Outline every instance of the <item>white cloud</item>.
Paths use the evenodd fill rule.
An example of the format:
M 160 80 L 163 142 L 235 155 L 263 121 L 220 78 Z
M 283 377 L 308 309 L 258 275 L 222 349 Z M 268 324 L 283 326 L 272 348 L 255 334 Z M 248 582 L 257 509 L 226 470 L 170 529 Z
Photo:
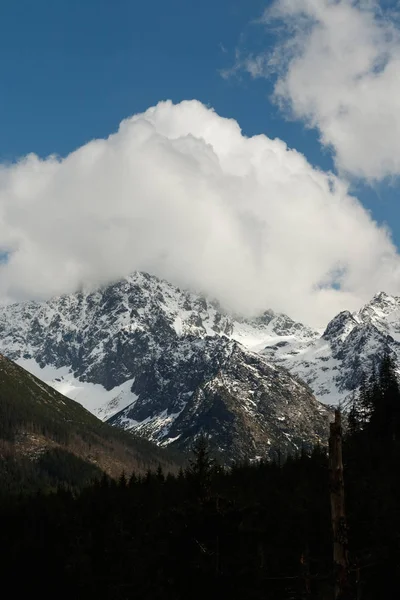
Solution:
M 286 34 L 272 53 L 261 54 L 242 61 L 240 66 L 255 76 L 270 75 L 272 69 L 279 69 L 275 90 L 275 99 L 289 109 L 292 115 L 319 129 L 322 143 L 333 149 L 339 171 L 353 176 L 375 180 L 400 175 L 400 31 L 396 13 L 384 12 L 375 0 L 277 0 L 270 9 L 265 12 L 264 21 L 269 29 L 276 18 L 286 25 Z
M 240 311 L 252 312 L 271 307 L 316 324 L 321 323 L 341 309 L 356 307 L 377 291 L 400 292 L 399 258 L 386 231 L 378 227 L 356 199 L 348 195 L 345 184 L 333 176 L 314 169 L 301 154 L 289 149 L 278 139 L 272 140 L 263 135 L 246 139 L 235 121 L 222 118 L 196 100 L 175 105 L 166 101 L 123 122 L 118 132 L 105 140 L 95 140 L 63 159 L 51 157 L 43 161 L 34 155 L 0 169 L 0 251 L 9 252 L 9 261 L 0 265 L 0 296 L 6 301 L 50 296 L 121 277 L 136 269 L 145 270 L 184 286 L 189 286 L 215 296 L 225 305 Z

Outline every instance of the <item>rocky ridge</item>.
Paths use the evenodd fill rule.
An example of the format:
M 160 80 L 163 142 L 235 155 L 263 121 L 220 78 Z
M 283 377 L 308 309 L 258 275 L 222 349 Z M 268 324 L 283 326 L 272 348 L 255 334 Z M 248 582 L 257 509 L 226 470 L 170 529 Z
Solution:
M 77 293 L 40 303 L 32 302 L 4 307 L 0 314 L 0 348 L 4 353 L 65 394 L 79 401 L 96 414 L 118 426 L 139 432 L 160 444 L 173 444 L 185 449 L 200 432 L 210 433 L 216 450 L 233 458 L 253 458 L 273 452 L 278 447 L 293 450 L 303 444 L 310 445 L 326 437 L 328 411 L 315 400 L 309 387 L 280 367 L 273 366 L 270 359 L 254 351 L 283 340 L 297 340 L 305 343 L 316 338 L 317 333 L 285 316 L 268 311 L 252 322 L 223 313 L 217 304 L 143 273 L 135 273 L 121 281 L 90 293 Z
M 400 298 L 382 292 L 375 295 L 373 299 L 359 310 L 353 313 L 346 311 L 340 313 L 331 320 L 322 334 L 312 339 L 295 339 L 287 340 L 282 344 L 267 344 L 260 351 L 272 361 L 285 367 L 308 383 L 318 399 L 329 404 L 336 404 L 349 398 L 352 392 L 358 389 L 364 374 L 368 377 L 378 366 L 385 352 L 391 353 L 400 365 Z

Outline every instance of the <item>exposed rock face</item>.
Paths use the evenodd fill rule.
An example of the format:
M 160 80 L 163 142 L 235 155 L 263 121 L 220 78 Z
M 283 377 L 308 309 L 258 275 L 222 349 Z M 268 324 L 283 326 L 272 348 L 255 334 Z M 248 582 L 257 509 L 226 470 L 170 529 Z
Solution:
M 385 351 L 393 352 L 400 360 L 400 298 L 380 293 L 359 311 L 352 313 L 345 311 L 333 318 L 324 331 L 319 332 L 269 310 L 254 320 L 224 313 L 215 303 L 142 273 L 137 273 L 119 282 L 91 293 L 78 293 L 41 303 L 31 302 L 2 308 L 0 314 L 0 350 L 70 397 L 79 401 L 97 415 L 122 427 L 134 429 L 163 444 L 188 445 L 193 437 L 203 429 L 213 434 L 216 446 L 224 453 L 234 447 L 236 455 L 256 456 L 278 445 L 309 443 L 321 436 L 321 419 L 325 419 L 324 411 L 312 398 L 306 386 L 295 387 L 287 372 L 279 387 L 274 387 L 274 365 L 279 365 L 308 384 L 318 399 L 327 404 L 337 404 L 359 386 L 363 373 L 369 374 L 379 363 Z M 303 403 L 298 410 L 293 408 L 300 397 Z M 285 402 L 294 409 L 286 414 Z M 255 381 L 249 375 L 255 373 Z
M 186 351 L 173 359 L 173 364 L 163 356 L 152 365 L 150 373 L 144 373 L 145 389 L 134 404 L 111 418 L 110 422 L 125 427 L 132 427 L 149 438 L 163 444 L 172 443 L 180 448 L 186 449 L 201 431 L 209 435 L 214 447 L 226 460 L 262 457 L 280 450 L 290 452 L 326 440 L 327 432 L 328 410 L 316 401 L 311 392 L 303 383 L 296 380 L 284 369 L 270 365 L 260 356 L 245 349 L 236 342 L 214 337 L 196 341 L 186 340 Z M 172 379 L 168 377 L 172 368 L 176 376 Z M 172 357 L 173 353 L 168 352 L 167 356 Z M 156 405 L 155 398 L 160 399 Z
M 3 308 L 0 314 L 0 347 L 3 352 L 70 397 L 76 399 L 98 415 L 116 425 L 139 432 L 162 444 L 175 444 L 182 448 L 189 446 L 196 435 L 202 431 L 210 434 L 216 449 L 229 459 L 263 456 L 278 449 L 288 450 L 311 444 L 326 437 L 328 411 L 315 400 L 310 389 L 283 369 L 274 367 L 268 358 L 246 348 L 262 349 L 273 340 L 276 344 L 305 343 L 316 339 L 317 333 L 285 316 L 268 311 L 253 321 L 237 318 L 223 313 L 216 304 L 143 273 L 137 273 L 117 283 L 88 294 L 78 293 L 41 303 L 30 302 Z
M 293 337 L 285 346 L 273 345 L 266 345 L 262 352 L 273 361 L 284 366 L 307 382 L 313 390 L 317 398 L 327 403 L 337 404 L 341 400 L 345 400 L 351 392 L 359 387 L 363 374 L 369 375 L 377 368 L 385 352 L 393 353 L 400 365 L 400 298 L 390 296 L 382 292 L 378 294 L 360 310 L 354 313 L 342 312 L 332 319 L 321 336 L 313 339 L 300 340 Z

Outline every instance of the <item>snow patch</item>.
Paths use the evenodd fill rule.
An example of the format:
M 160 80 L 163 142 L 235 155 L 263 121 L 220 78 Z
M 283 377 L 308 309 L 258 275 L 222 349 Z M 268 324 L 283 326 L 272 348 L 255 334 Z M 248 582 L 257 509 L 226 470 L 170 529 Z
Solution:
M 137 395 L 130 391 L 135 379 L 128 380 L 121 385 L 110 390 L 106 390 L 102 385 L 87 382 L 83 382 L 74 377 L 73 373 L 66 367 L 57 368 L 50 365 L 42 368 L 34 359 L 24 359 L 22 358 L 15 361 L 19 365 L 57 391 L 71 399 L 80 403 L 88 410 L 100 418 L 106 420 L 121 410 L 134 403 L 137 399 Z

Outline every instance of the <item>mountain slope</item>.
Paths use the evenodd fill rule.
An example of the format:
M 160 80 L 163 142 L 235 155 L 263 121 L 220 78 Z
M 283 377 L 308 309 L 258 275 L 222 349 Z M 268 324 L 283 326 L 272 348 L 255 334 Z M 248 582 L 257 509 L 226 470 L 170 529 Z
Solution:
M 351 313 L 347 311 L 342 312 L 332 319 L 321 336 L 310 340 L 302 340 L 296 339 L 284 344 L 267 344 L 261 352 L 274 362 L 283 366 L 307 382 L 321 401 L 334 404 L 346 399 L 360 384 L 364 374 L 369 376 L 379 364 L 385 352 L 392 353 L 400 366 L 400 297 L 392 297 L 381 291 L 372 300 L 358 311 Z
M 7 356 L 53 386 L 61 392 L 78 401 L 91 411 L 106 418 L 134 401 L 142 388 L 135 380 L 152 360 L 165 353 L 165 349 L 177 347 L 182 340 L 224 336 L 235 340 L 252 350 L 262 349 L 267 344 L 280 340 L 312 340 L 319 334 L 283 315 L 277 315 L 269 310 L 256 320 L 246 320 L 225 314 L 213 303 L 197 295 L 184 291 L 145 273 L 136 273 L 121 281 L 89 294 L 78 293 L 53 299 L 47 302 L 30 302 L 2 307 L 0 311 L 0 350 Z
M 248 351 L 236 342 L 216 337 L 199 340 L 188 339 L 180 343 L 178 354 L 168 351 L 152 363 L 149 371 L 143 373 L 143 391 L 134 403 L 111 418 L 110 422 L 124 428 L 133 429 L 161 444 L 171 444 L 183 450 L 189 448 L 193 439 L 202 432 L 208 435 L 214 449 L 226 461 L 262 457 L 280 450 L 293 453 L 303 445 L 310 446 L 327 439 L 328 411 L 316 401 L 311 392 L 302 382 L 296 380 L 284 369 L 268 364 L 263 357 Z
M 0 329 L 1 351 L 56 387 L 62 392 L 79 401 L 94 413 L 101 408 L 103 418 L 129 404 L 136 398 L 134 381 L 150 361 L 164 352 L 164 348 L 189 334 L 199 338 L 230 332 L 232 326 L 229 318 L 222 315 L 212 304 L 197 296 L 177 289 L 165 282 L 141 273 L 137 273 L 121 281 L 89 294 L 73 294 L 42 303 L 32 302 L 4 307 L 0 313 Z
M 150 443 L 119 431 L 101 422 L 79 404 L 63 396 L 11 361 L 0 355 L 0 457 L 10 466 L 14 462 L 31 463 L 39 476 L 44 475 L 39 471 L 55 471 L 57 483 L 73 483 L 62 476 L 73 470 L 78 479 L 98 475 L 105 471 L 113 476 L 119 476 L 124 469 L 128 473 L 134 470 L 143 473 L 149 468 L 156 469 L 159 462 L 166 468 L 174 468 L 172 460 L 165 452 Z M 2 480 L 4 487 L 4 470 Z
M 284 381 L 276 393 L 279 407 L 274 413 L 271 389 L 272 365 L 283 367 L 308 384 L 317 398 L 326 404 L 337 404 L 358 387 L 364 373 L 370 374 L 386 351 L 394 353 L 400 366 L 400 298 L 381 293 L 356 313 L 344 311 L 332 319 L 323 332 L 316 331 L 283 315 L 268 311 L 253 320 L 224 313 L 217 304 L 144 273 L 136 273 L 120 281 L 90 293 L 77 293 L 40 303 L 30 302 L 4 307 L 0 311 L 0 351 L 69 397 L 75 399 L 101 418 L 123 427 L 138 431 L 160 444 L 173 444 L 186 447 L 193 436 L 203 428 L 212 432 L 219 450 L 225 453 L 227 447 L 243 448 L 252 456 L 277 444 L 289 436 L 295 446 L 299 444 L 298 427 L 302 424 L 305 442 L 309 443 L 321 436 L 321 411 L 305 387 L 300 394 L 304 401 L 300 409 L 282 420 L 284 399 L 295 407 L 295 396 L 290 378 Z M 212 384 L 220 390 L 214 409 L 220 403 L 220 419 L 205 416 L 206 397 Z M 252 404 L 254 393 L 265 387 L 264 402 Z M 252 378 L 241 376 L 252 369 L 256 373 L 257 386 Z M 223 372 L 224 390 L 217 383 Z M 308 414 L 307 424 L 302 422 L 303 414 Z M 224 435 L 217 436 L 217 423 Z M 273 437 L 265 431 L 275 430 Z M 236 424 L 228 429 L 227 422 Z M 282 423 L 288 427 L 283 433 Z
M 67 395 L 79 401 L 93 412 L 119 426 L 143 433 L 149 438 L 165 445 L 174 443 L 184 449 L 201 429 L 212 432 L 217 450 L 224 453 L 233 444 L 237 457 L 253 458 L 279 446 L 295 449 L 302 443 L 310 444 L 325 436 L 327 413 L 314 399 L 309 389 L 271 366 L 268 360 L 246 349 L 244 344 L 263 347 L 270 341 L 294 339 L 313 340 L 317 333 L 283 315 L 276 315 L 269 310 L 253 322 L 224 314 L 216 304 L 143 273 L 135 273 L 121 281 L 91 293 L 78 293 L 41 303 L 32 302 L 5 307 L 0 311 L 0 349 L 7 355 Z M 205 416 L 205 397 L 211 398 L 209 391 L 212 385 L 219 390 L 213 409 L 220 403 L 219 419 Z M 215 383 L 222 370 L 226 385 L 224 390 Z M 298 408 L 286 411 L 286 404 Z M 282 374 L 277 386 L 277 372 Z M 230 430 L 227 423 L 235 423 Z M 303 438 L 298 434 L 303 427 Z

